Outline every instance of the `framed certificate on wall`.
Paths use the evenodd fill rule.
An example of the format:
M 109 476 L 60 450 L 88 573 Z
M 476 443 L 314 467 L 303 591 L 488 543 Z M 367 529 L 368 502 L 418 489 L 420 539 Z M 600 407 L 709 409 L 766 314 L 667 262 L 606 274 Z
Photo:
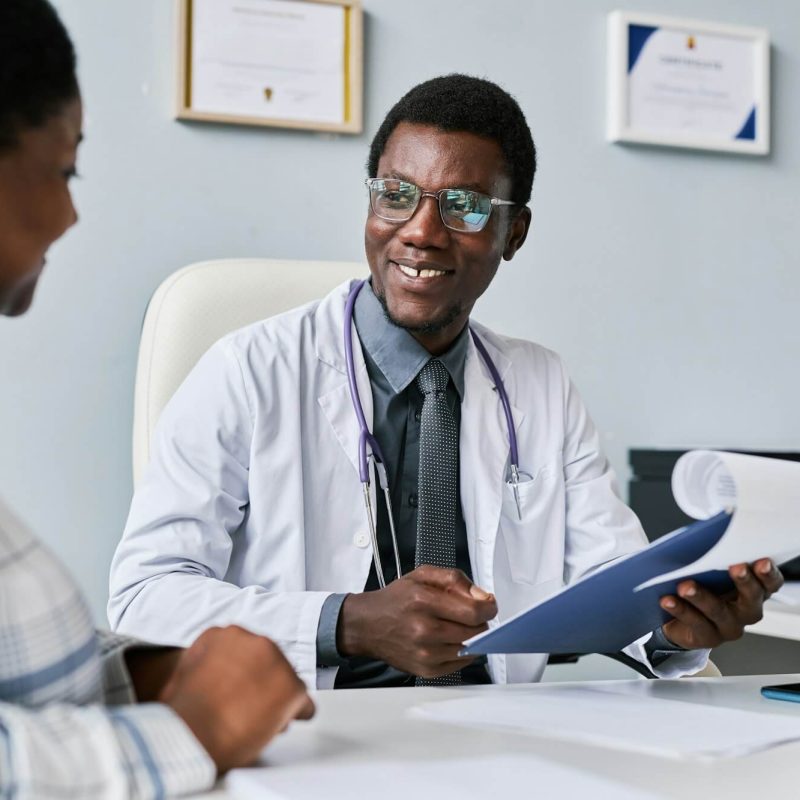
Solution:
M 177 119 L 357 133 L 362 131 L 363 15 L 360 0 L 177 0 L 179 18 Z
M 608 87 L 607 138 L 613 142 L 629 142 L 726 151 L 763 155 L 769 152 L 770 105 L 769 100 L 769 39 L 767 30 L 629 12 L 615 11 L 608 16 Z

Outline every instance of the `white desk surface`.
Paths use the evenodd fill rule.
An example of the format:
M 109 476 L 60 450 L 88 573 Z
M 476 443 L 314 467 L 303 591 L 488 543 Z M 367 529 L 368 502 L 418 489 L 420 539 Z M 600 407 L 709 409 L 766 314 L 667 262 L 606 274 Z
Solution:
M 735 759 L 686 763 L 582 744 L 575 744 L 509 732 L 475 730 L 407 717 L 406 710 L 419 703 L 465 696 L 478 692 L 510 692 L 535 689 L 536 685 L 526 685 L 453 688 L 342 690 L 321 692 L 316 695 L 317 715 L 312 722 L 295 724 L 266 751 L 266 762 L 275 770 L 292 765 L 311 770 L 315 765 L 397 760 L 412 762 L 440 758 L 500 754 L 529 753 L 590 774 L 615 780 L 629 788 L 668 798 L 691 799 L 792 797 L 800 795 L 800 742 Z M 615 685 L 631 693 L 648 694 L 687 702 L 792 715 L 800 715 L 800 704 L 763 699 L 758 690 L 764 684 L 800 682 L 800 674 L 756 676 L 649 681 L 645 680 L 618 681 Z M 197 797 L 217 799 L 230 796 L 221 788 Z M 536 797 L 536 776 L 531 774 L 531 791 L 526 796 Z M 380 800 L 380 791 L 377 786 L 373 796 Z M 328 797 L 321 788 L 320 798 Z

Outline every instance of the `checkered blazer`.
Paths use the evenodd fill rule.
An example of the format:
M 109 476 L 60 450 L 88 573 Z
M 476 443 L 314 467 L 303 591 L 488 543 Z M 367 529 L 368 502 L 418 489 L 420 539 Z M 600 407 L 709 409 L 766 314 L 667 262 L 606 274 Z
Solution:
M 135 640 L 96 631 L 78 587 L 55 558 L 0 502 L 0 798 L 155 798 L 207 789 L 215 779 L 215 765 L 180 718 L 168 707 L 158 704 L 130 705 L 136 700 L 122 654 Z

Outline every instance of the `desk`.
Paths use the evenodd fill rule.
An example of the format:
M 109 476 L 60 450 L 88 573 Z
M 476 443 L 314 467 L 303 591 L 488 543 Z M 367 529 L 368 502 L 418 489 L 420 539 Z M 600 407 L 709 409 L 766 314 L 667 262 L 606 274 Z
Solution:
M 377 759 L 428 760 L 438 757 L 468 757 L 472 755 L 528 753 L 619 782 L 632 789 L 654 792 L 666 798 L 714 800 L 724 796 L 726 800 L 794 796 L 800 788 L 800 742 L 733 760 L 684 764 L 671 760 L 505 732 L 477 730 L 408 718 L 405 712 L 414 704 L 484 692 L 512 692 L 537 688 L 529 685 L 453 688 L 387 689 L 326 691 L 316 695 L 317 715 L 313 722 L 295 725 L 266 751 L 273 769 L 292 764 L 311 770 L 315 765 L 348 762 L 355 765 Z M 632 693 L 651 694 L 692 703 L 713 704 L 777 714 L 800 715 L 800 705 L 763 699 L 757 691 L 763 684 L 800 681 L 800 674 L 777 676 L 753 676 L 652 681 L 638 680 L 616 682 Z M 229 795 L 221 788 L 202 797 L 220 799 Z M 535 775 L 530 776 L 535 788 Z

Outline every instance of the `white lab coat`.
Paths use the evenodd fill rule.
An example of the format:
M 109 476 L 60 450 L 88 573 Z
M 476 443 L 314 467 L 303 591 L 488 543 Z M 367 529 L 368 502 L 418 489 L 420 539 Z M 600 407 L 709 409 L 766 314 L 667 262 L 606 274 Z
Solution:
M 133 501 L 126 529 L 112 563 L 108 619 L 115 630 L 157 642 L 186 645 L 208 626 L 236 623 L 275 639 L 308 686 L 332 687 L 336 670 L 316 668 L 316 635 L 321 608 L 329 593 L 363 591 L 372 559 L 357 459 L 359 430 L 349 396 L 343 348 L 344 305 L 349 283 L 317 302 L 245 328 L 223 338 L 206 353 L 166 407 L 155 432 L 150 464 Z M 519 520 L 508 479 L 509 447 L 505 418 L 492 381 L 471 339 L 467 355 L 460 432 L 460 492 L 474 582 L 497 595 L 500 621 L 607 561 L 642 547 L 646 540 L 636 516 L 618 499 L 612 471 L 600 450 L 598 435 L 558 356 L 530 342 L 503 337 L 473 323 L 501 374 L 513 408 L 522 471 L 528 476 L 520 488 L 523 520 Z M 545 664 L 545 655 L 491 655 L 488 665 L 494 682 L 538 681 Z M 670 657 L 660 672 L 667 677 L 703 667 L 705 652 Z M 366 418 L 372 423 L 371 391 L 362 352 L 356 345 L 355 367 Z M 641 640 L 628 651 L 645 662 Z

